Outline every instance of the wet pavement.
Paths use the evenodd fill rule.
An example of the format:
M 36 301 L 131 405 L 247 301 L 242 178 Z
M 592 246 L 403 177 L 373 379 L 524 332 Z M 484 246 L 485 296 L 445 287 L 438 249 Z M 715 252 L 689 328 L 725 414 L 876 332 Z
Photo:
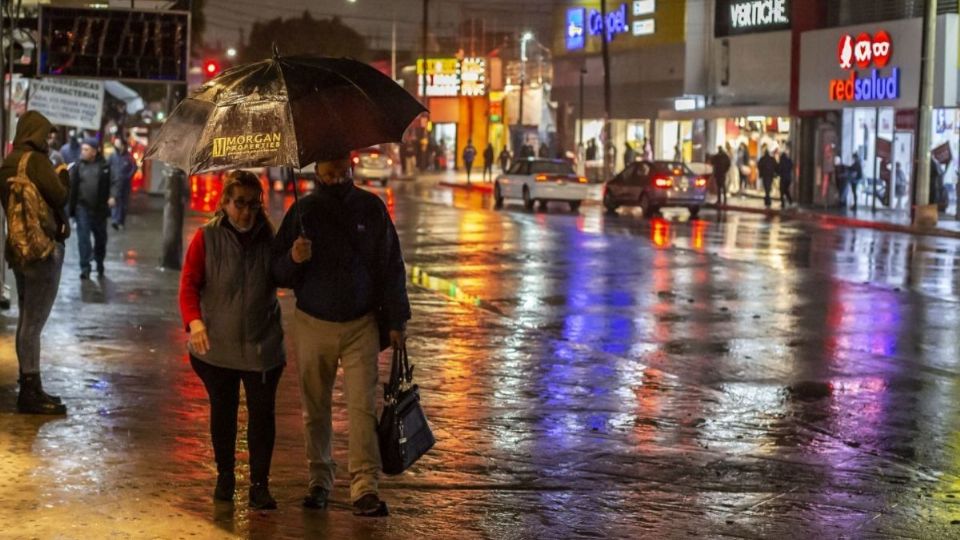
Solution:
M 363 520 L 350 515 L 347 499 L 345 411 L 336 408 L 336 455 L 342 466 L 334 495 L 337 505 L 323 513 L 299 507 L 307 481 L 294 353 L 280 386 L 272 487 L 281 509 L 254 513 L 245 508 L 246 461 L 243 455 L 235 507 L 210 502 L 214 478 L 205 393 L 186 360 L 176 301 L 178 273 L 159 271 L 159 201 L 140 196 L 126 232 L 111 232 L 106 279 L 80 283 L 75 242 L 69 242 L 60 295 L 44 336 L 45 387 L 63 395 L 71 415 L 52 419 L 14 414 L 17 369 L 12 341 L 17 309 L 0 313 L 0 537 L 9 538 L 551 538 L 784 537 L 797 538 L 960 538 L 960 367 L 958 304 L 960 300 L 960 241 L 862 229 L 847 229 L 762 215 L 708 212 L 692 223 L 682 211 L 647 221 L 631 210 L 610 217 L 593 204 L 572 215 L 563 204 L 530 214 L 515 204 L 494 212 L 488 194 L 435 187 L 431 182 L 399 182 L 381 193 L 394 214 L 413 280 L 409 350 L 438 443 L 409 473 L 383 481 L 381 494 L 392 506 L 388 519 Z M 270 208 L 276 216 L 290 200 L 273 197 Z M 203 218 L 195 213 L 185 227 L 190 235 Z M 288 320 L 293 300 L 286 294 L 282 301 Z

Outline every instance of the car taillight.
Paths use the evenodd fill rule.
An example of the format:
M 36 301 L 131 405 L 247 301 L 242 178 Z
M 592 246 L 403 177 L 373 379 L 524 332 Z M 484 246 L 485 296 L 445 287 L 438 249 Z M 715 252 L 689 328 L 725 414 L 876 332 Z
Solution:
M 360 160 L 361 159 L 357 156 L 355 156 L 352 161 L 353 161 L 354 164 L 359 164 Z
M 697 187 L 705 187 L 707 184 L 707 178 L 705 177 L 698 177 L 695 181 L 696 188 Z
M 668 188 L 672 187 L 673 182 L 672 178 L 666 177 L 656 177 L 653 182 L 657 188 Z
M 579 184 L 580 183 L 587 183 L 588 181 L 589 180 L 585 177 L 582 176 L 578 177 Z
M 535 180 L 539 182 L 543 182 L 548 180 L 548 179 L 547 175 L 543 174 L 539 174 L 535 176 Z

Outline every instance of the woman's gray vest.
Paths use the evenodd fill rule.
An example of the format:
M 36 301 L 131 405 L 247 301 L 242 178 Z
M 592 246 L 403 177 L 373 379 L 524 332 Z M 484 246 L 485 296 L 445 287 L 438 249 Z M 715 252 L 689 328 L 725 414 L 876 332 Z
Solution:
M 285 363 L 280 309 L 270 271 L 273 232 L 267 223 L 261 219 L 254 227 L 252 240 L 246 249 L 242 247 L 235 233 L 222 222 L 226 217 L 220 214 L 203 226 L 205 250 L 205 281 L 201 295 L 201 312 L 210 342 L 210 348 L 206 355 L 199 355 L 191 349 L 191 354 L 211 365 L 245 371 L 266 371 Z

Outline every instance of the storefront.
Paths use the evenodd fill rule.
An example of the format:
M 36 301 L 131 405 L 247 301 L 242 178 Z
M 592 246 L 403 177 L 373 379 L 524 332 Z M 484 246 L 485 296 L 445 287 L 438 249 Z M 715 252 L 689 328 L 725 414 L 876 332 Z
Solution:
M 817 122 L 816 167 L 814 178 L 814 202 L 819 204 L 877 208 L 907 212 L 912 204 L 911 197 L 917 181 L 930 181 L 932 202 L 939 202 L 941 209 L 954 210 L 956 206 L 958 132 L 956 47 L 939 46 L 934 80 L 936 108 L 931 129 L 934 171 L 928 179 L 915 179 L 915 147 L 918 125 L 917 115 L 921 61 L 922 19 L 909 19 L 867 25 L 811 31 L 802 34 L 799 103 L 799 110 L 813 113 L 812 118 Z M 957 44 L 957 15 L 938 16 L 938 41 Z M 859 180 L 850 170 L 862 169 Z

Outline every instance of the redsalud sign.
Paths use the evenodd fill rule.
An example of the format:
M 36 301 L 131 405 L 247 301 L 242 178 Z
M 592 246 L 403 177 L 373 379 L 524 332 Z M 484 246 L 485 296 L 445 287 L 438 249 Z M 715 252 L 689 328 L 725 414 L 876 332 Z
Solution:
M 850 72 L 846 78 L 831 80 L 829 84 L 829 97 L 831 101 L 843 101 L 850 102 L 896 100 L 900 98 L 900 68 L 894 66 L 887 75 L 883 75 L 880 70 L 889 64 L 893 55 L 893 43 L 889 34 L 883 29 L 872 35 L 863 31 L 855 37 L 849 34 L 843 34 L 839 40 L 837 50 L 837 60 L 841 69 Z M 857 69 L 871 69 L 866 75 L 861 75 Z
M 914 18 L 844 27 L 814 30 L 802 33 L 800 48 L 800 71 L 796 86 L 798 111 L 840 110 L 851 107 L 891 107 L 895 109 L 909 109 L 918 107 L 922 38 L 922 19 Z

